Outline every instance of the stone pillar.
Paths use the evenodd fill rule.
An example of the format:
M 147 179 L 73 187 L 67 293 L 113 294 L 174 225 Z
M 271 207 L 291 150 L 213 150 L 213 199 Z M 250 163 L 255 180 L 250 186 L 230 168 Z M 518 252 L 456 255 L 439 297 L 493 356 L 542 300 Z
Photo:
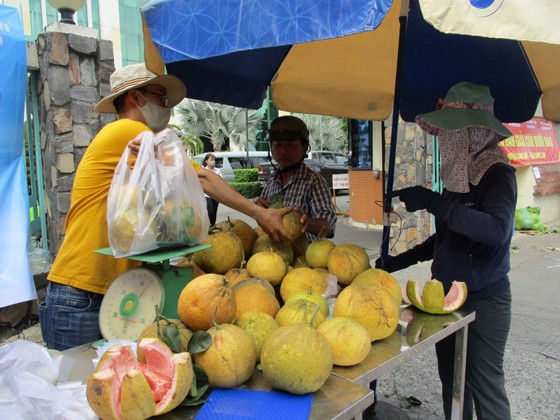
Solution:
M 90 142 L 103 125 L 116 118 L 95 112 L 94 107 L 101 97 L 107 96 L 110 92 L 109 78 L 114 69 L 112 42 L 97 39 L 97 31 L 87 28 L 59 23 L 46 28 L 46 32 L 40 35 L 36 41 L 39 60 L 38 95 L 41 132 L 40 132 L 45 190 L 45 201 L 50 255 L 56 256 L 65 234 L 65 218 L 69 210 L 70 202 L 70 195 L 77 166 Z
M 433 162 L 432 147 L 432 136 L 428 136 L 414 123 L 406 123 L 401 120 L 399 126 L 395 164 L 394 181 L 393 190 L 396 190 L 416 185 L 420 185 L 432 188 L 432 166 Z M 433 233 L 431 216 L 427 211 L 407 212 L 404 206 L 398 199 L 393 199 L 393 210 L 397 215 L 391 215 L 391 241 L 390 246 L 393 250 L 390 255 L 396 255 L 405 251 L 422 242 Z M 386 156 L 389 156 L 391 133 L 391 127 L 388 123 L 385 135 Z M 385 171 L 388 172 L 388 162 L 385 162 Z

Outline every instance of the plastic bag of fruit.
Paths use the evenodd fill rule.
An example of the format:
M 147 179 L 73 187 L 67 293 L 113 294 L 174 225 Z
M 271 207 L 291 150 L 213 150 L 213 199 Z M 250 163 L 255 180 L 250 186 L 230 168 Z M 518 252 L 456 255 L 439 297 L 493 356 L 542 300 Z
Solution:
M 146 131 L 140 134 L 141 144 L 135 164 L 131 167 L 131 150 L 126 148 L 116 169 L 109 192 L 107 207 L 107 217 L 109 242 L 115 257 L 123 257 L 140 254 L 159 248 L 192 245 L 206 239 L 209 224 L 204 193 L 197 175 L 177 135 L 170 128 L 156 134 Z

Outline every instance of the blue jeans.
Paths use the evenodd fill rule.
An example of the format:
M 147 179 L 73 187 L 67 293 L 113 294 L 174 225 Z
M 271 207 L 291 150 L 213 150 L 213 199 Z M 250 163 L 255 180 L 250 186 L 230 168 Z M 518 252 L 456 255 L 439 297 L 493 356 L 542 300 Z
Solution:
M 72 287 L 52 282 L 48 282 L 45 300 L 39 307 L 39 312 L 41 332 L 48 349 L 63 350 L 98 340 L 102 338 L 99 326 L 99 312 L 103 295 L 85 291 Z

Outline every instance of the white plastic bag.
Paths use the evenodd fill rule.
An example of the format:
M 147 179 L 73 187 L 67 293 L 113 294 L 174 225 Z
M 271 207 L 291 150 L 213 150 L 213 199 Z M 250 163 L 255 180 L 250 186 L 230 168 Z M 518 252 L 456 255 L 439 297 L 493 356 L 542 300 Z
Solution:
M 175 246 L 195 245 L 206 238 L 209 224 L 204 194 L 197 175 L 176 134 L 169 128 L 157 134 L 147 131 L 140 134 L 141 146 L 134 167 L 130 168 L 131 153 L 128 146 L 123 154 L 114 174 L 108 197 L 107 220 L 109 232 L 109 241 L 115 257 L 124 257 L 143 253 L 159 248 Z
M 13 342 L 0 347 L 0 416 L 5 419 L 23 420 L 39 418 L 49 420 L 67 419 L 80 420 L 92 420 L 97 418 L 89 406 L 86 396 L 86 386 L 80 381 L 66 382 L 63 371 L 68 371 L 71 367 L 72 359 L 64 356 L 59 352 L 49 350 L 33 342 L 21 340 L 17 340 Z

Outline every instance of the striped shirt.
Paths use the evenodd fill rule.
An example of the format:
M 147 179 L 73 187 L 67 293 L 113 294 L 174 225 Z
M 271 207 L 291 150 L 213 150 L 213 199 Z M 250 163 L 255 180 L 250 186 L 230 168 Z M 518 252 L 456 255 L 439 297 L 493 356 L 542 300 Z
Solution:
M 306 166 L 303 162 L 284 187 L 280 184 L 280 173 L 269 179 L 261 194 L 264 197 L 269 199 L 276 194 L 282 194 L 284 198 L 283 206 L 299 207 L 310 218 L 322 218 L 328 221 L 331 227 L 333 237 L 335 230 L 337 217 L 328 186 L 325 179 L 321 175 L 310 169 Z M 314 235 L 307 233 L 307 239 L 311 242 L 318 238 Z

